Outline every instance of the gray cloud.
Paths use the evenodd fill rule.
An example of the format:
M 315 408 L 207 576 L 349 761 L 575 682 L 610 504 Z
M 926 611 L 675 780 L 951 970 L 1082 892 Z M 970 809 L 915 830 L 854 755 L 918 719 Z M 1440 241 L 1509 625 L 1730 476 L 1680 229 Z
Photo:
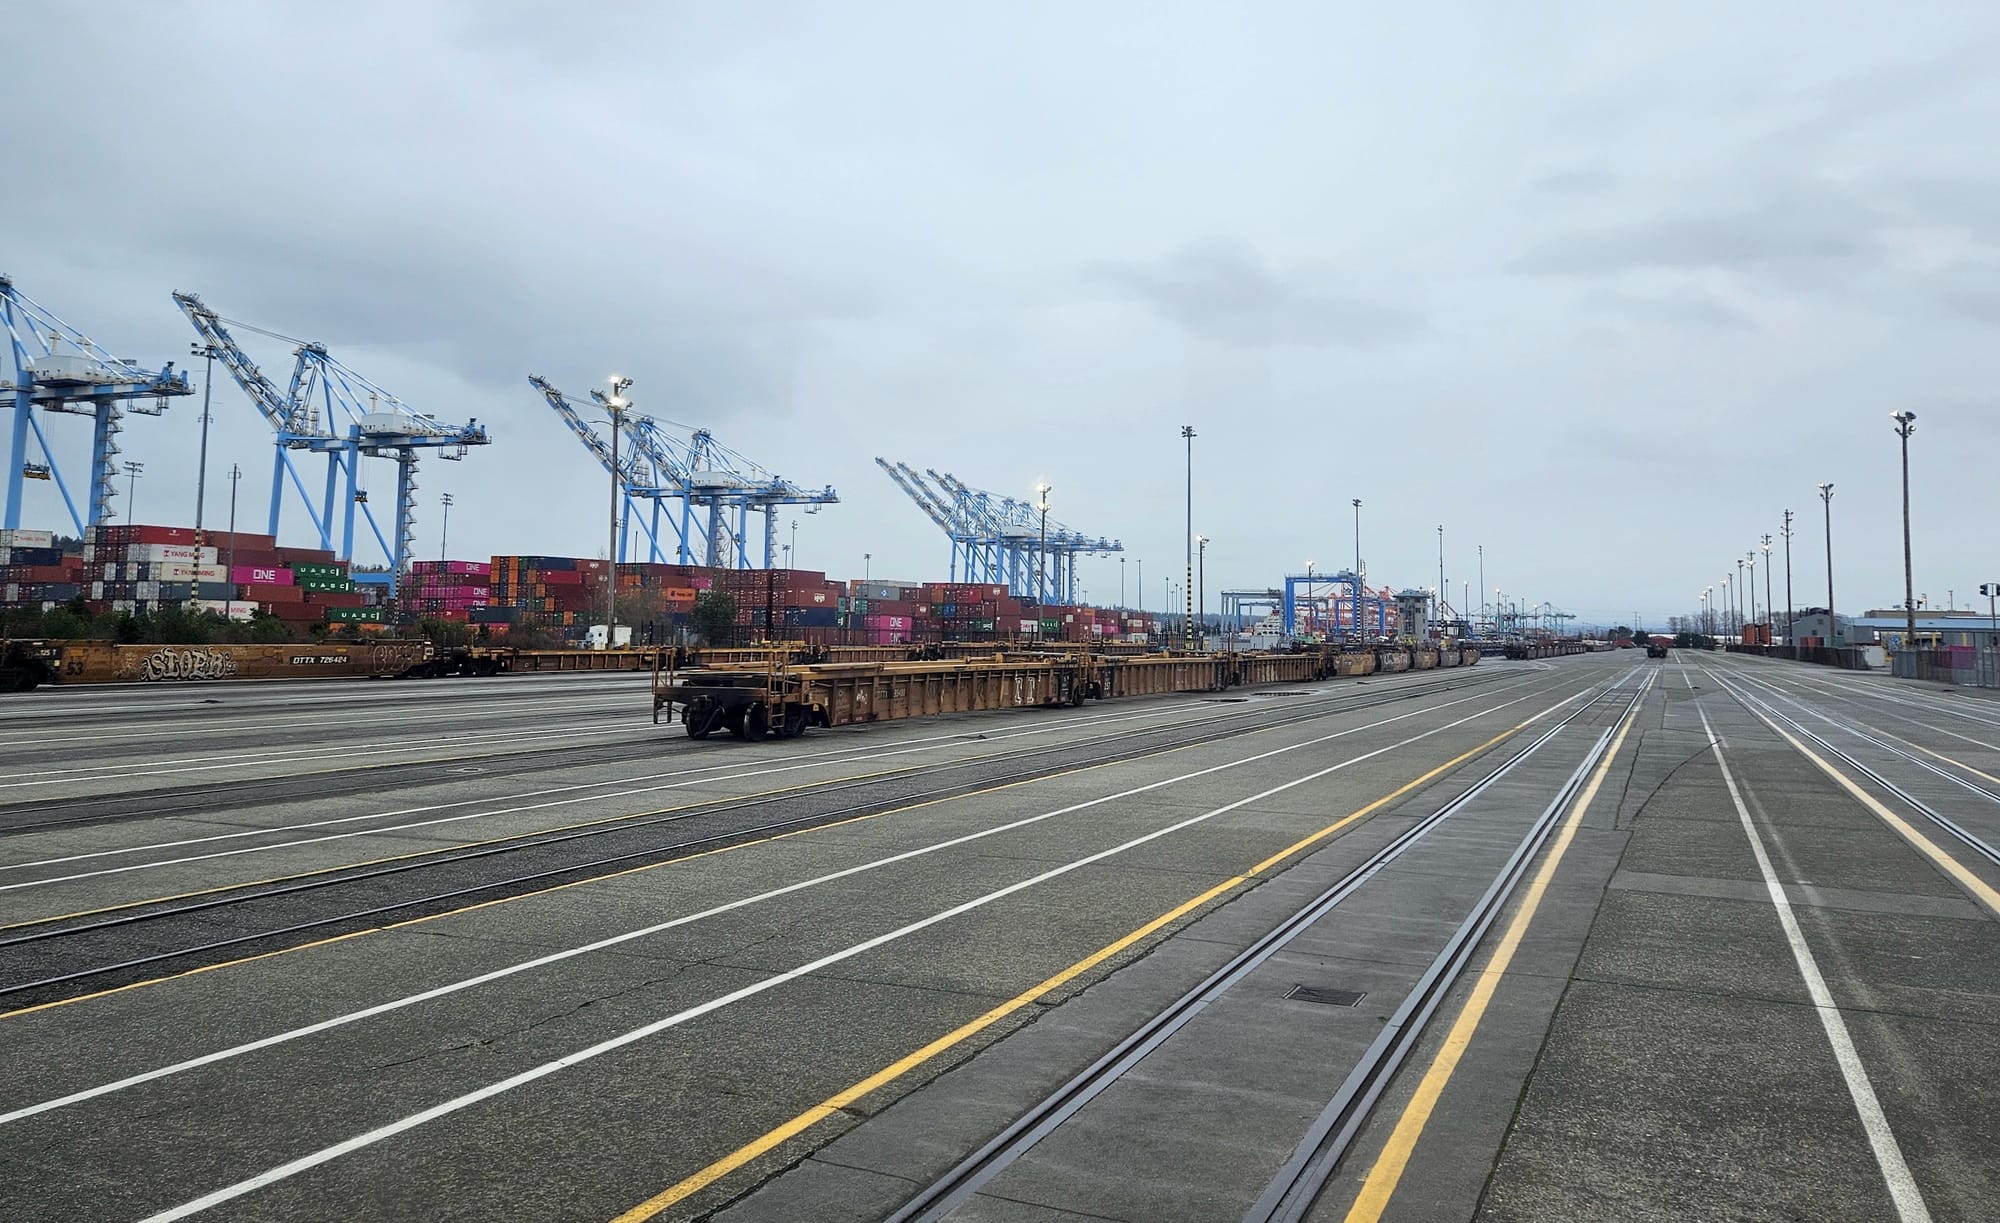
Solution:
M 1640 221 L 1574 232 L 1546 241 L 1513 263 L 1511 270 L 1533 275 L 1604 276 L 1646 269 L 1757 271 L 1795 263 L 1807 264 L 1851 260 L 1878 251 L 1883 215 L 1838 188 L 1774 192 L 1754 201 L 1719 207 L 1670 207 Z
M 1648 293 L 1618 289 L 1602 289 L 1586 295 L 1581 308 L 1586 315 L 1617 317 L 1648 326 L 1726 331 L 1751 331 L 1757 329 L 1757 323 L 1751 315 L 1714 293 L 1699 289 L 1687 288 Z
M 1593 196 L 1607 192 L 1618 184 L 1619 178 L 1607 168 L 1592 165 L 1571 167 L 1546 173 L 1532 180 L 1531 187 L 1536 191 L 1554 195 Z
M 1104 262 L 1091 269 L 1092 279 L 1123 291 L 1186 330 L 1218 343 L 1234 346 L 1362 347 L 1407 338 L 1425 330 L 1423 316 L 1402 308 L 1318 288 L 1304 274 L 1274 270 L 1247 242 L 1210 241 L 1190 244 L 1169 255 L 1151 262 Z

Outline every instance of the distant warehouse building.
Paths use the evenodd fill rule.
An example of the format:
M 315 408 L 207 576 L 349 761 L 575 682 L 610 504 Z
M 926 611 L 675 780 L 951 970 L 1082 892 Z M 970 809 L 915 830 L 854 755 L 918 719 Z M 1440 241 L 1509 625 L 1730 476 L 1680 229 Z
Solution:
M 1966 646 L 1983 649 L 2000 644 L 2000 634 L 1996 634 L 1993 619 L 1982 613 L 1927 613 L 1919 612 L 1915 621 L 1919 646 Z M 1905 614 L 1894 610 L 1874 610 L 1854 621 L 1854 629 L 1892 650 L 1903 648 L 1908 630 L 1908 620 Z

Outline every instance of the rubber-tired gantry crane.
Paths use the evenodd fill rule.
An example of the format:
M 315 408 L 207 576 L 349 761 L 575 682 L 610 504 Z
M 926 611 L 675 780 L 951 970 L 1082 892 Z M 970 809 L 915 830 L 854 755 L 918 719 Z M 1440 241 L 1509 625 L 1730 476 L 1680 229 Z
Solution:
M 294 486 L 317 532 L 321 549 L 332 549 L 337 487 L 344 483 L 338 556 L 352 561 L 356 511 L 360 510 L 390 566 L 397 590 L 412 557 L 418 451 L 433 450 L 447 460 L 462 460 L 470 446 L 488 444 L 491 438 L 475 418 L 460 427 L 417 412 L 332 357 L 322 345 L 220 317 L 193 294 L 176 292 L 172 295 L 206 345 L 224 365 L 274 431 L 274 459 L 268 533 L 277 535 L 286 479 Z M 384 535 L 370 508 L 360 476 L 361 457 L 388 458 L 396 463 L 397 495 L 392 544 Z M 295 364 L 286 390 L 281 392 L 241 348 L 225 323 L 295 345 Z M 318 508 L 292 459 L 292 451 L 326 455 L 327 464 Z
M 591 390 L 592 409 L 572 400 L 540 376 L 530 375 L 529 381 L 609 475 L 614 451 L 582 415 L 583 410 L 604 410 L 620 423 L 619 436 L 631 444 L 630 456 L 620 453 L 617 466 L 622 508 L 617 560 L 625 562 L 637 504 L 650 502 L 650 520 L 638 521 L 651 561 L 665 562 L 670 541 L 675 563 L 742 569 L 775 568 L 777 516 L 782 506 L 803 505 L 808 515 L 840 500 L 831 485 L 817 491 L 805 489 L 765 469 L 716 441 L 708 430 L 662 421 L 613 405 L 603 390 Z M 751 513 L 763 514 L 761 562 L 754 557 L 749 542 Z
M 169 398 L 193 393 L 187 377 L 169 362 L 159 371 L 146 370 L 131 361 L 110 356 L 88 338 L 18 290 L 10 277 L 0 274 L 0 321 L 8 331 L 7 360 L 0 370 L 0 394 L 13 403 L 3 528 L 18 529 L 27 478 L 53 480 L 79 534 L 114 514 L 117 441 L 125 404 L 144 415 L 161 415 Z M 74 414 L 94 418 L 87 509 L 81 514 L 56 460 L 38 413 Z M 27 448 L 31 434 L 42 458 L 35 462 Z
M 1044 515 L 1040 505 L 972 488 L 950 474 L 927 469 L 921 474 L 906 464 L 877 457 L 875 461 L 951 541 L 951 581 L 1004 584 L 1018 594 L 1028 594 L 1043 602 L 1077 603 L 1076 557 L 1085 554 L 1110 555 L 1124 551 L 1121 542 L 1100 537 L 1094 539 Z

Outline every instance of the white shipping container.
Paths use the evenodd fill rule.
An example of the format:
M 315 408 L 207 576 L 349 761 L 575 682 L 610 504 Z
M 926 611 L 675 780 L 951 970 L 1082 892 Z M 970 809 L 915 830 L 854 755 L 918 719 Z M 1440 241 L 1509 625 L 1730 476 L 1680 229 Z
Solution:
M 233 621 L 247 621 L 253 618 L 257 604 L 242 600 L 192 600 L 193 606 L 198 609 L 226 616 Z
M 46 548 L 55 546 L 54 532 L 45 530 L 16 529 L 12 530 L 0 530 L 0 547 L 39 548 Z
M 196 564 L 214 564 L 219 560 L 217 548 L 188 545 L 151 544 L 134 546 L 125 554 L 128 562 L 156 563 L 173 562 Z
M 100 600 L 105 597 L 105 583 L 100 581 L 90 583 L 89 590 L 89 598 Z
M 219 564 L 193 564 L 177 562 L 164 562 L 153 565 L 151 575 L 155 580 L 171 582 L 190 581 L 226 581 L 228 577 L 226 567 Z
M 140 581 L 134 584 L 134 594 L 137 599 L 146 600 L 156 600 L 160 597 L 159 588 L 159 583 L 155 581 Z

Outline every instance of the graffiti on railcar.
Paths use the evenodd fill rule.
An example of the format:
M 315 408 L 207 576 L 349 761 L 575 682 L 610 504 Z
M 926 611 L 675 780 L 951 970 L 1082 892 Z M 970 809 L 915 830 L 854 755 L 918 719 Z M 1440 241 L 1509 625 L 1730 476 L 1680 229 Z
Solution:
M 237 669 L 235 659 L 227 652 L 215 649 L 191 648 L 162 648 L 146 658 L 140 669 L 140 679 L 150 682 L 186 680 L 211 680 L 235 676 Z

